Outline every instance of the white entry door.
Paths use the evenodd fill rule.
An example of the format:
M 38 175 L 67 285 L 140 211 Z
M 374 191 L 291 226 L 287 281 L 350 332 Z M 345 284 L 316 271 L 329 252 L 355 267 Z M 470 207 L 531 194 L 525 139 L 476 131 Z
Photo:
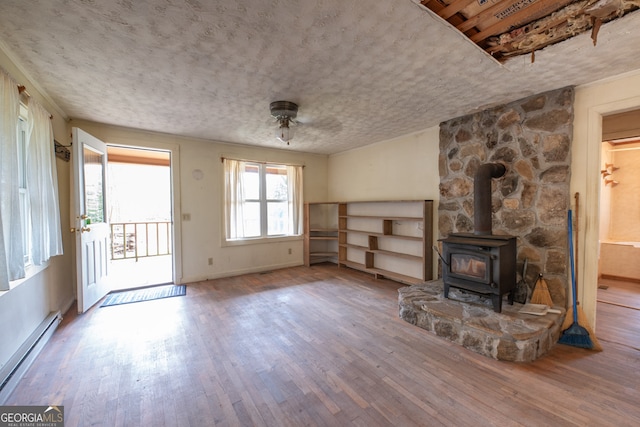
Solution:
M 109 270 L 109 249 L 110 229 L 107 218 L 105 201 L 107 153 L 106 144 L 78 128 L 73 128 L 73 160 L 74 164 L 73 175 L 74 198 L 72 209 L 72 222 L 76 238 L 76 266 L 78 313 L 84 313 L 110 291 L 108 276 Z

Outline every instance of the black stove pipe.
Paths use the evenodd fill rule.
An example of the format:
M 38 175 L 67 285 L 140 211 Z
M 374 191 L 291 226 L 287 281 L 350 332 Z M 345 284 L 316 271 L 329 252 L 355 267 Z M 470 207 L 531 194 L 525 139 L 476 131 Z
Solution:
M 503 176 L 506 172 L 506 168 L 503 164 L 497 163 L 486 163 L 479 166 L 474 177 L 474 235 L 492 235 L 492 227 L 491 178 L 498 178 Z

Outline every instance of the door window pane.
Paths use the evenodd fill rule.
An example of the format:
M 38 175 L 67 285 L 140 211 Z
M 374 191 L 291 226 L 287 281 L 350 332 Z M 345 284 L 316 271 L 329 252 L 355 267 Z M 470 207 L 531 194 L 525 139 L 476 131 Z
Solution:
M 89 147 L 85 146 L 83 149 L 84 165 L 84 180 L 85 202 L 85 211 L 90 223 L 104 223 L 104 195 L 103 191 L 104 187 L 103 180 L 104 175 L 103 166 L 103 154 L 93 150 Z

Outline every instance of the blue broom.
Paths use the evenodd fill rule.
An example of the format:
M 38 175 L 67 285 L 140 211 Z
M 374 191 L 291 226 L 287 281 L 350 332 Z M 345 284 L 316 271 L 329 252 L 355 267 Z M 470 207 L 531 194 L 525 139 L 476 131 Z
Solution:
M 578 324 L 576 287 L 574 265 L 574 256 L 572 230 L 572 211 L 568 210 L 568 229 L 570 254 L 571 276 L 573 303 L 573 323 L 566 329 L 564 331 L 558 342 L 564 344 L 582 348 L 593 349 L 593 343 L 587 330 Z

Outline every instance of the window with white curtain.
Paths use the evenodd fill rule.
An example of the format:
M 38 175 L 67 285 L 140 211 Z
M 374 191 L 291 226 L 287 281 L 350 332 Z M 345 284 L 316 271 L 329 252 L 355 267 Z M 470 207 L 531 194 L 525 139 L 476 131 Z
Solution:
M 302 235 L 302 167 L 288 165 L 224 159 L 225 179 L 225 217 L 226 241 L 292 236 Z
M 32 274 L 25 267 L 30 265 L 41 266 L 52 256 L 59 255 L 63 252 L 62 243 L 53 131 L 49 113 L 36 101 L 27 97 L 22 105 L 17 83 L 4 71 L 0 69 L 0 291 L 11 290 L 12 282 L 16 283 Z

